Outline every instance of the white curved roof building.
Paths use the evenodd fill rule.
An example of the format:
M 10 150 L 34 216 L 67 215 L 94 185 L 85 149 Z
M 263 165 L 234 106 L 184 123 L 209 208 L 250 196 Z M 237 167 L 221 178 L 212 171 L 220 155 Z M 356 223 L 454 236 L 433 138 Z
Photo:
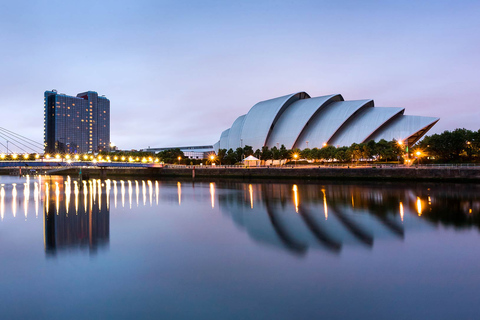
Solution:
M 305 92 L 297 93 L 259 102 L 252 107 L 248 113 L 237 118 L 229 129 L 222 132 L 220 139 L 214 146 L 215 150 L 224 149 L 234 149 L 248 145 L 255 150 L 265 146 L 271 147 L 283 145 L 288 149 L 320 148 L 326 145 L 332 145 L 336 147 L 349 146 L 353 143 L 363 143 L 372 140 L 378 141 L 382 139 L 389 141 L 393 139 L 414 145 L 440 118 L 404 115 L 404 108 L 392 108 L 374 107 L 374 100 L 367 100 L 345 101 L 340 94 L 331 95 L 312 98 Z

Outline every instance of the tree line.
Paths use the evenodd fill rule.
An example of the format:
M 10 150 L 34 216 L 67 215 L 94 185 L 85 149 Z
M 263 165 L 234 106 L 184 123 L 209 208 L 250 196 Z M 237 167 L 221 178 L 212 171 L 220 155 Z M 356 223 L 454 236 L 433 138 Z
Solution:
M 357 162 L 363 160 L 398 161 L 403 157 L 403 147 L 396 141 L 387 141 L 382 139 L 378 143 L 372 140 L 367 143 L 353 144 L 348 147 L 342 147 L 326 146 L 322 148 L 307 148 L 302 150 L 296 149 L 287 149 L 283 144 L 278 148 L 275 146 L 271 148 L 265 146 L 254 151 L 252 147 L 248 145 L 242 148 L 232 149 L 220 149 L 218 153 L 218 161 L 222 164 L 233 164 L 241 162 L 245 158 L 252 155 L 261 160 L 293 160 L 296 154 L 298 159 L 320 161 Z
M 472 162 L 480 162 L 480 131 L 471 131 L 464 128 L 426 136 L 419 142 L 413 146 L 407 146 L 399 141 L 391 141 L 381 140 L 377 142 L 372 140 L 366 143 L 355 143 L 347 147 L 324 146 L 324 148 L 288 149 L 282 144 L 279 148 L 275 147 L 269 148 L 265 146 L 261 149 L 253 150 L 252 146 L 247 146 L 233 150 L 220 149 L 218 153 L 218 161 L 222 164 L 233 164 L 238 163 L 251 154 L 261 160 L 293 160 L 295 153 L 299 159 L 318 161 L 333 161 L 345 163 L 350 162 L 368 161 L 385 162 L 398 161 L 403 162 L 407 156 L 414 163 L 449 163 Z

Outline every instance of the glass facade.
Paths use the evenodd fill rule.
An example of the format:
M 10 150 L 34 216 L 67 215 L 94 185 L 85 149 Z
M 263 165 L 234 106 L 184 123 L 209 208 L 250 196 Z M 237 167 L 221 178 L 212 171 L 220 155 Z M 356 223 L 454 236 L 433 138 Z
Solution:
M 89 153 L 109 150 L 110 140 L 110 101 L 103 96 L 99 97 L 97 92 L 90 91 L 78 94 L 76 97 L 63 94 L 59 94 L 54 90 L 45 92 L 44 99 L 44 147 L 45 153 Z

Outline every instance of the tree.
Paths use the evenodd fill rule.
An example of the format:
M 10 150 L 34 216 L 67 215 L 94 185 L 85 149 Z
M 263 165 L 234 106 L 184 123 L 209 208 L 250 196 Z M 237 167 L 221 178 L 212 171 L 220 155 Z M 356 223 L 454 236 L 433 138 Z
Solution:
M 348 152 L 349 147 L 340 147 L 335 150 L 335 159 L 336 159 L 341 162 L 346 162 L 350 160 L 351 158 L 349 153 Z
M 280 147 L 279 152 L 280 150 L 280 158 L 283 159 L 287 159 L 289 156 L 290 150 L 287 150 L 284 144 L 283 143 Z
M 217 156 L 219 163 L 220 164 L 222 164 L 224 162 L 224 158 L 226 157 L 227 150 L 225 149 L 219 149 Z
M 259 159 L 264 160 L 272 159 L 271 158 L 271 152 L 268 147 L 269 146 L 263 146 L 261 152 L 261 158 Z
M 253 155 L 254 152 L 252 146 L 246 145 L 245 146 L 243 149 L 243 153 L 244 157 L 249 157 L 247 156 Z

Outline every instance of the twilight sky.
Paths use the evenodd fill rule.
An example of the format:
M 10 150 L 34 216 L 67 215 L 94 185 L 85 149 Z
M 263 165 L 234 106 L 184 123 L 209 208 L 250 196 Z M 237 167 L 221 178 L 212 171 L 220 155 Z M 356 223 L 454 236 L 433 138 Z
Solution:
M 376 107 L 406 107 L 405 114 L 441 117 L 440 121 L 428 134 L 461 128 L 480 130 L 480 1 L 474 1 L 232 1 L 163 1 L 159 0 L 111 1 L 12 1 L 0 0 L 0 126 L 22 134 L 39 142 L 43 142 L 43 92 L 52 89 L 71 95 L 92 89 L 111 100 L 111 140 L 121 149 L 212 144 L 218 140 L 221 132 L 259 101 L 300 91 L 316 96 L 339 93 L 347 100 L 374 99 Z

